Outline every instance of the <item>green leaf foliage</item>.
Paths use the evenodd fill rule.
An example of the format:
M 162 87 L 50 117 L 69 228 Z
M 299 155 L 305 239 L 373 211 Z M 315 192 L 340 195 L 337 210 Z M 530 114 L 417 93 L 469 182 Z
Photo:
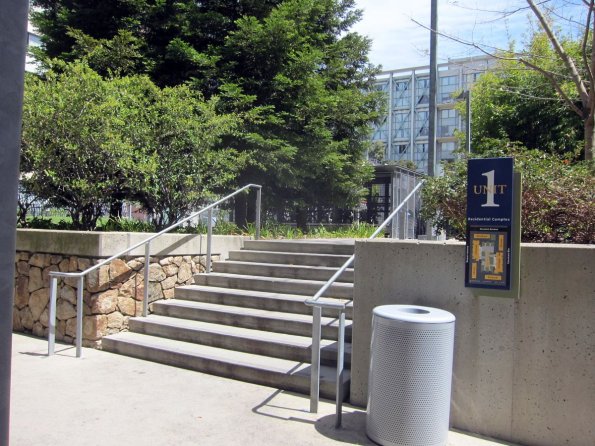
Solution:
M 345 32 L 360 17 L 350 1 L 289 0 L 282 3 L 263 19 L 245 17 L 237 21 L 238 29 L 230 33 L 220 51 L 221 77 L 226 85 L 233 85 L 240 97 L 251 96 L 255 107 L 261 107 L 261 121 L 251 126 L 249 136 L 237 144 L 251 154 L 254 161 L 244 173 L 244 178 L 265 184 L 277 206 L 299 209 L 306 207 L 332 204 L 348 206 L 355 202 L 362 184 L 372 176 L 372 168 L 362 160 L 369 131 L 368 123 L 377 116 L 379 97 L 369 92 L 375 69 L 366 62 L 370 42 L 359 35 Z
M 233 114 L 218 114 L 217 109 L 218 98 L 214 97 L 207 101 L 203 101 L 185 85 L 157 90 L 158 94 L 148 106 L 148 116 L 146 133 L 148 149 L 156 156 L 158 168 L 149 178 L 147 187 L 135 196 L 153 216 L 157 227 L 161 228 L 178 220 L 203 204 L 205 200 L 229 186 L 235 179 L 239 170 L 243 167 L 244 157 L 232 148 L 223 148 L 220 144 L 225 135 L 235 134 L 241 121 Z
M 140 202 L 153 217 L 155 226 L 159 228 L 180 218 L 233 181 L 244 164 L 244 158 L 232 149 L 220 145 L 224 136 L 236 133 L 241 121 L 236 115 L 218 113 L 217 108 L 218 99 L 214 97 L 206 101 L 186 86 L 159 88 L 146 76 L 131 76 L 105 80 L 83 63 L 63 64 L 60 72 L 48 71 L 44 80 L 33 75 L 27 78 L 25 92 L 22 139 L 22 183 L 27 191 L 55 206 L 68 209 L 75 228 L 93 230 L 98 218 L 108 206 L 126 199 Z
M 241 119 L 241 130 L 217 137 L 217 146 L 224 151 L 233 146 L 241 156 L 242 166 L 236 185 L 255 181 L 265 186 L 265 206 L 272 208 L 288 207 L 296 210 L 322 205 L 347 206 L 356 202 L 363 184 L 372 177 L 372 168 L 362 159 L 368 144 L 369 123 L 377 117 L 380 106 L 380 93 L 370 93 L 376 68 L 368 63 L 370 40 L 348 30 L 361 16 L 353 0 L 237 0 L 178 1 L 112 0 L 105 2 L 62 0 L 33 0 L 34 5 L 44 8 L 32 16 L 42 35 L 46 57 L 66 60 L 84 59 L 103 75 L 145 73 L 160 87 L 185 84 L 208 100 L 214 96 L 220 98 L 212 104 L 220 115 L 232 114 Z M 121 44 L 127 40 L 130 44 L 126 51 Z
M 135 124 L 143 111 L 135 99 L 118 89 L 115 83 L 103 80 L 99 75 L 83 64 L 66 65 L 64 71 L 58 74 L 51 71 L 46 74 L 46 80 L 28 75 L 25 88 L 22 137 L 22 158 L 23 184 L 27 190 L 40 198 L 49 200 L 54 206 L 67 208 L 75 226 L 81 229 L 93 229 L 98 218 L 113 196 L 124 194 L 126 190 L 141 188 L 145 177 L 156 170 L 155 158 L 142 147 L 134 144 Z
M 537 32 L 532 35 L 527 46 L 519 53 L 512 51 L 499 54 L 501 58 L 490 71 L 481 76 L 472 88 L 472 130 L 473 152 L 480 153 L 489 150 L 492 140 L 497 139 L 520 144 L 530 149 L 536 149 L 555 154 L 569 154 L 578 158 L 584 144 L 584 122 L 562 99 L 550 81 L 542 74 L 518 61 L 519 57 L 553 75 L 567 95 L 578 100 L 578 94 L 565 69 L 550 45 L 544 32 Z M 579 43 L 566 39 L 561 41 L 568 53 L 579 58 Z
M 536 150 L 529 150 L 524 147 L 492 140 L 492 149 L 479 156 L 474 154 L 473 157 L 488 157 L 513 156 L 515 160 L 515 168 L 521 172 L 523 180 L 521 222 L 523 242 L 571 243 L 595 244 L 595 167 L 592 162 L 584 161 L 573 163 L 567 158 L 562 158 Z M 467 158 L 445 165 L 444 177 L 429 178 L 422 191 L 422 217 L 433 223 L 439 230 L 459 239 L 465 239 L 466 218 Z

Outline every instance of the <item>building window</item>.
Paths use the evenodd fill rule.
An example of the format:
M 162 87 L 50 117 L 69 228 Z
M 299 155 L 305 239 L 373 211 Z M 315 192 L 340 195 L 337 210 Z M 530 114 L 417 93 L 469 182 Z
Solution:
M 378 91 L 384 92 L 388 92 L 389 86 L 389 82 L 387 81 L 383 81 L 381 82 L 377 82 L 375 85 L 375 89 Z
M 393 143 L 389 155 L 389 160 L 400 160 L 408 158 L 409 144 L 399 143 Z
M 423 111 L 416 111 L 415 114 L 416 119 L 415 120 L 415 137 L 428 137 L 429 112 L 425 110 Z
M 469 89 L 477 80 L 483 73 L 484 72 L 475 72 L 471 73 L 468 73 L 463 76 L 463 82 L 464 86 L 463 87 L 464 90 L 469 90 Z
M 397 112 L 393 114 L 393 138 L 402 139 L 409 139 L 410 135 L 410 112 Z
M 459 89 L 458 80 L 458 76 L 444 76 L 439 79 L 439 95 L 438 102 L 453 102 L 453 94 Z
M 416 105 L 425 104 L 429 104 L 429 78 L 418 78 L 416 81 Z
M 413 159 L 419 170 L 427 170 L 427 164 L 428 154 L 427 156 L 428 144 L 426 143 L 422 143 L 420 144 L 416 144 L 415 146 L 414 159 Z
M 375 141 L 379 140 L 382 141 L 388 141 L 388 120 L 387 116 L 383 116 L 378 122 L 373 124 L 373 133 L 372 140 Z
M 28 34 L 28 45 L 37 47 L 41 46 L 41 41 L 40 37 L 30 32 Z
M 455 109 L 447 109 L 439 111 L 438 124 L 438 137 L 449 137 L 454 136 L 454 132 L 457 128 L 458 118 L 457 113 Z
M 450 161 L 454 160 L 454 152 L 456 148 L 456 142 L 443 142 L 438 144 L 439 148 L 438 159 L 441 161 Z
M 398 81 L 394 82 L 394 87 L 393 108 L 398 108 L 409 107 L 411 99 L 410 96 L 410 91 L 409 89 L 410 83 L 407 79 L 403 81 Z

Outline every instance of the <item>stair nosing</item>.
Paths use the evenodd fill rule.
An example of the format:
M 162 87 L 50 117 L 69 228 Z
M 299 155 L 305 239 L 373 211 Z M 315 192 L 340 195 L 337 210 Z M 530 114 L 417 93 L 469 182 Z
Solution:
M 215 347 L 175 340 L 137 333 L 129 332 L 122 332 L 106 337 L 108 342 L 133 344 L 138 346 L 160 350 L 172 353 L 196 357 L 211 361 L 225 362 L 233 365 L 283 374 L 295 375 L 299 372 L 311 366 L 309 363 L 304 362 L 272 357 Z M 331 370 L 335 369 L 327 366 L 320 366 Z
M 299 284 L 310 285 L 320 285 L 320 287 L 324 286 L 328 281 L 311 280 L 307 279 L 299 279 L 280 277 L 261 276 L 241 274 L 227 273 L 211 272 L 209 273 L 199 273 L 194 276 L 203 276 L 205 277 L 209 276 L 225 278 L 232 278 L 248 280 L 258 280 L 267 281 L 272 283 L 279 282 Z M 345 282 L 335 282 L 330 286 L 335 286 L 338 288 L 349 289 L 353 289 L 353 284 Z
M 298 302 L 302 301 L 306 307 L 305 301 L 308 299 L 308 295 L 289 293 L 270 292 L 268 291 L 250 290 L 235 288 L 229 288 L 216 286 L 193 284 L 189 285 L 184 285 L 175 288 L 178 289 L 192 291 L 199 291 L 219 293 L 220 292 L 241 295 L 250 295 L 254 297 L 259 297 L 275 299 L 286 299 Z M 352 299 L 324 296 L 319 299 L 324 299 L 330 302 L 335 302 L 339 300 L 351 301 Z M 180 300 L 184 300 L 181 297 Z
M 154 314 L 146 317 L 138 317 L 133 319 L 137 322 L 143 324 L 161 325 L 173 328 L 197 331 L 201 331 L 223 336 L 242 337 L 257 341 L 267 342 L 298 347 L 311 347 L 311 337 L 275 332 L 261 330 L 250 328 L 233 326 L 208 322 L 177 318 L 169 316 L 159 315 Z M 336 341 L 325 339 L 321 339 L 321 347 L 331 347 Z M 184 321 L 183 324 L 178 322 Z
M 207 310 L 230 314 L 266 318 L 285 321 L 292 321 L 304 323 L 312 323 L 313 315 L 275 311 L 227 305 L 217 304 L 206 302 L 201 302 L 186 300 L 170 299 L 170 300 L 154 301 L 152 305 L 181 307 L 190 308 L 198 310 L 202 309 Z M 321 322 L 323 326 L 328 325 L 333 326 L 332 322 L 338 318 L 323 316 Z M 351 325 L 351 319 L 346 319 L 347 326 Z

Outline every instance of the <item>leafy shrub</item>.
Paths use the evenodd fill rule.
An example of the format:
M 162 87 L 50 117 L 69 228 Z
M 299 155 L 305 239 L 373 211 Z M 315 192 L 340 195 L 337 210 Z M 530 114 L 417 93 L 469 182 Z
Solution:
M 155 232 L 156 230 L 155 225 L 150 222 L 147 222 L 139 220 L 124 218 L 110 218 L 102 225 L 97 228 L 99 230 L 109 232 Z
M 594 165 L 590 162 L 582 162 L 572 163 L 566 159 L 535 150 L 529 150 L 516 146 L 509 146 L 505 148 L 489 151 L 478 157 L 514 156 L 516 168 L 522 173 L 523 181 L 521 222 L 523 242 L 571 243 L 595 244 L 595 184 Z M 422 193 L 423 200 L 422 217 L 432 222 L 439 231 L 446 231 L 449 235 L 462 240 L 465 238 L 466 214 L 467 158 L 445 165 L 444 176 L 428 179 Z

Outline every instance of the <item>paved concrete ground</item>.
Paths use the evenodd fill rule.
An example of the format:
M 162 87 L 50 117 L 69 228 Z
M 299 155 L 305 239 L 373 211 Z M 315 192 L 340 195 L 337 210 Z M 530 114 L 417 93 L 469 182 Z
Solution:
M 309 401 L 306 397 L 265 387 L 189 371 L 90 349 L 84 349 L 82 359 L 76 359 L 73 346 L 57 345 L 55 357 L 46 357 L 47 343 L 43 340 L 14 333 L 13 348 L 10 445 L 14 446 L 93 445 L 161 446 L 208 445 L 330 445 L 345 444 L 372 445 L 365 435 L 365 412 L 349 406 L 344 408 L 344 428 L 335 430 L 334 403 L 322 401 L 319 414 L 308 413 Z M 505 444 L 450 431 L 448 446 L 484 446 Z

